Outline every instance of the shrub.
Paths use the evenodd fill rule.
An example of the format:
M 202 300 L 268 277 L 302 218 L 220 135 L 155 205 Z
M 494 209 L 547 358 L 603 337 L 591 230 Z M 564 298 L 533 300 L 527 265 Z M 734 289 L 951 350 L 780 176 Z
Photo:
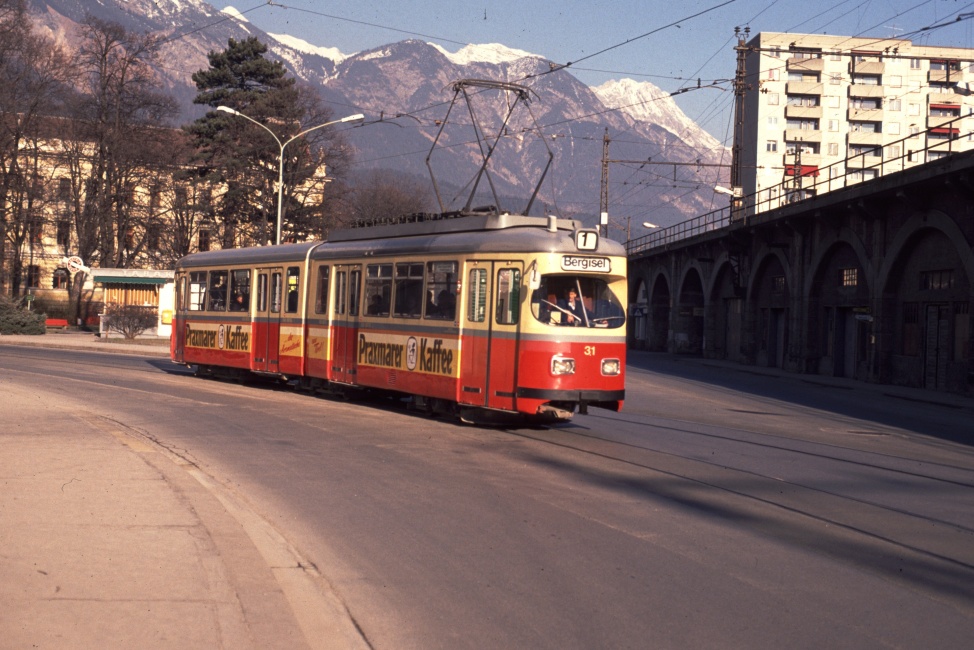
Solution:
M 131 305 L 124 306 L 120 305 L 108 305 L 104 312 L 107 319 L 106 328 L 111 331 L 119 332 L 127 339 L 134 339 L 145 331 L 156 327 L 158 318 L 156 307 L 151 307 Z
M 0 334 L 20 334 L 37 335 L 46 333 L 46 314 L 27 310 L 5 297 L 0 296 Z

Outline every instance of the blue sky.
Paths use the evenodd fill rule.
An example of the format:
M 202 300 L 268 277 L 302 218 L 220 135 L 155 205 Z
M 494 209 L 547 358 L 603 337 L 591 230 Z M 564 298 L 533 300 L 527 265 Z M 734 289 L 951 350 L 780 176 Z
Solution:
M 704 85 L 715 83 L 724 90 L 709 88 L 683 93 L 674 98 L 687 115 L 728 145 L 732 126 L 732 98 L 729 82 L 735 73 L 734 26 L 749 26 L 752 35 L 764 31 L 909 38 L 919 44 L 974 48 L 974 1 L 954 0 L 703 0 L 664 2 L 648 0 L 560 0 L 358 0 L 354 2 L 307 0 L 209 0 L 218 10 L 231 5 L 266 32 L 287 34 L 324 47 L 335 47 L 347 55 L 411 37 L 436 43 L 453 52 L 468 44 L 498 43 L 545 57 L 559 63 L 572 62 L 571 70 L 582 82 L 595 86 L 609 79 L 626 77 L 652 83 L 672 93 L 701 79 Z

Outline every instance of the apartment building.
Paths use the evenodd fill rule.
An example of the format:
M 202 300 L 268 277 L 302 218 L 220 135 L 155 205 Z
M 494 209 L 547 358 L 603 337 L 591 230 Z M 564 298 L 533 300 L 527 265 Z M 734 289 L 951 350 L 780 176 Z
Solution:
M 971 148 L 972 109 L 974 102 L 968 83 L 974 80 L 974 49 L 914 45 L 910 40 L 762 32 L 744 45 L 744 86 L 739 168 L 746 213 L 761 212 L 795 200 L 880 176 Z

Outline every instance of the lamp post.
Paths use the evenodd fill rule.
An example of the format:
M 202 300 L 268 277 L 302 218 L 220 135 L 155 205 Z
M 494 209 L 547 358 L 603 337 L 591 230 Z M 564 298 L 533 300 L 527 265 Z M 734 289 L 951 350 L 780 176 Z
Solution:
M 220 105 L 217 110 L 241 117 L 261 127 L 271 135 L 279 146 L 279 167 L 276 230 L 275 244 L 280 246 L 281 240 L 283 197 L 284 148 L 289 144 L 300 137 L 308 133 L 324 127 L 340 123 L 360 121 L 364 120 L 364 114 L 356 114 L 344 117 L 340 119 L 324 123 L 302 131 L 282 143 L 276 134 L 264 124 L 232 108 Z

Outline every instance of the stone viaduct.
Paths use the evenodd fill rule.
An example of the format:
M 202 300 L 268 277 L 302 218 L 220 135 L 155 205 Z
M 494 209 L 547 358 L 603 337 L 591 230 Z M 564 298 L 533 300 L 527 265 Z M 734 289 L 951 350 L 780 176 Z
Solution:
M 959 154 L 758 213 L 722 210 L 628 241 L 630 306 L 629 341 L 631 348 L 673 352 L 780 368 L 793 372 L 835 376 L 965 394 L 974 392 L 974 356 L 970 318 L 974 289 L 974 152 Z

